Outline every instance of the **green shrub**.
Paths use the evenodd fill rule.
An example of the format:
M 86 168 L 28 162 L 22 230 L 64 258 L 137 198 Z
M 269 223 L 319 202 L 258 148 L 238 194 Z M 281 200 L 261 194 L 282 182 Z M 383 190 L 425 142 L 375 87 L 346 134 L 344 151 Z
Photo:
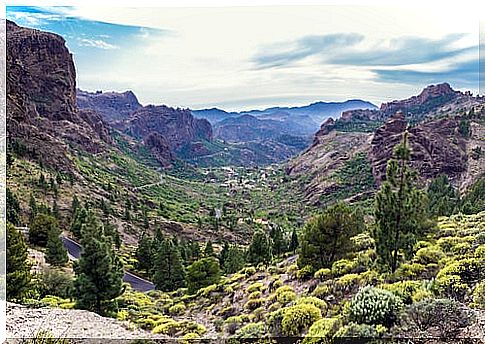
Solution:
M 62 298 L 68 298 L 72 296 L 73 288 L 73 278 L 71 274 L 61 269 L 55 268 L 47 268 L 42 272 L 41 276 L 40 285 L 41 293 L 44 295 L 53 295 L 58 296 Z
M 307 280 L 311 278 L 312 277 L 313 269 L 311 265 L 306 265 L 297 271 L 297 279 L 300 280 Z
M 387 331 L 386 327 L 382 325 L 376 325 L 362 324 L 352 323 L 352 322 L 340 328 L 337 332 L 334 337 L 337 338 L 357 338 L 365 340 L 372 338 L 380 338 L 384 336 Z
M 464 297 L 470 290 L 482 277 L 485 272 L 485 259 L 468 258 L 458 261 L 452 262 L 444 267 L 438 274 L 436 278 L 440 291 L 445 295 L 460 300 L 464 298 Z
M 473 300 L 472 305 L 474 308 L 485 309 L 485 281 L 481 281 L 483 282 L 478 283 L 473 290 Z
M 252 266 L 244 268 L 239 272 L 242 274 L 246 276 L 246 277 L 249 276 L 254 275 L 256 272 L 256 268 Z
M 238 328 L 240 328 L 242 324 L 249 321 L 249 319 L 248 315 L 244 314 L 243 315 L 228 317 L 224 322 L 224 328 L 225 332 L 231 335 L 235 333 L 236 332 Z
M 252 293 L 248 295 L 248 298 L 249 300 L 261 298 L 262 294 L 260 291 L 256 291 L 252 292 Z
M 336 282 L 336 288 L 341 291 L 345 291 L 346 292 L 351 290 L 354 288 L 358 287 L 360 284 L 361 279 L 360 275 L 356 274 L 346 274 L 339 278 Z
M 286 305 L 296 299 L 296 294 L 295 292 L 291 290 L 292 291 L 285 291 L 277 294 L 277 298 L 276 298 L 278 302 L 284 305 Z
M 332 266 L 331 271 L 334 276 L 338 277 L 349 273 L 353 270 L 355 266 L 355 262 L 347 259 L 342 259 L 333 263 Z
M 321 280 L 319 281 L 324 281 L 330 278 L 331 276 L 331 270 L 327 268 L 322 268 L 318 270 L 317 270 L 314 275 L 314 278 Z
M 470 312 L 462 305 L 457 301 L 446 299 L 428 299 L 412 304 L 407 310 L 403 316 L 402 321 L 402 328 L 406 331 L 405 335 L 410 337 L 419 336 L 424 332 L 429 336 L 433 336 L 443 338 L 448 340 L 457 336 L 461 329 L 469 325 L 471 318 Z
M 401 298 L 402 301 L 407 304 L 411 304 L 413 301 L 413 297 L 417 291 L 422 289 L 422 283 L 418 281 L 400 281 L 390 284 L 379 285 L 379 288 L 390 291 L 395 295 Z
M 320 284 L 322 285 L 318 285 L 312 293 L 312 295 L 318 298 L 322 299 L 329 295 L 331 292 L 331 288 L 326 284 Z
M 306 336 L 302 343 L 303 344 L 322 344 L 320 343 L 328 344 L 333 343 L 332 339 L 335 333 L 340 326 L 340 319 L 336 318 L 325 318 L 317 321 L 311 325 Z
M 430 247 L 424 247 L 418 250 L 415 255 L 415 261 L 420 264 L 425 265 L 429 265 L 427 264 L 433 263 L 437 264 L 445 255 L 438 247 L 432 246 Z
M 234 338 L 249 339 L 254 339 L 261 338 L 265 337 L 266 333 L 265 327 L 263 322 L 259 322 L 255 323 L 250 323 L 237 330 L 235 333 Z
M 311 304 L 301 304 L 283 309 L 284 311 L 282 320 L 281 325 L 283 334 L 287 336 L 299 336 L 315 322 L 321 318 L 321 312 L 318 308 Z
M 351 321 L 361 324 L 372 324 L 376 325 L 380 324 L 389 327 L 395 323 L 402 308 L 402 301 L 390 291 L 385 290 L 369 286 L 367 286 L 360 290 L 351 300 L 349 308 L 349 317 Z
M 182 343 L 185 344 L 190 344 L 196 342 L 197 342 L 201 339 L 200 338 L 199 334 L 191 332 L 186 334 L 182 337 Z
M 247 293 L 251 293 L 257 291 L 261 292 L 262 291 L 265 289 L 265 285 L 263 283 L 259 282 L 255 282 L 247 287 L 246 290 Z
M 177 303 L 169 308 L 169 313 L 172 315 L 180 315 L 184 313 L 186 309 L 185 304 L 183 303 Z
M 326 302 L 316 297 L 312 296 L 308 296 L 306 297 L 302 297 L 297 300 L 297 304 L 311 304 L 318 308 L 322 311 L 323 314 L 325 314 L 328 306 Z
M 246 302 L 244 306 L 245 309 L 251 310 L 255 310 L 255 309 L 260 307 L 264 304 L 265 300 L 264 298 L 260 298 L 256 299 L 251 299 Z
M 410 263 L 404 263 L 399 266 L 399 267 L 394 274 L 397 280 L 415 279 L 425 272 L 426 268 L 424 265 L 416 263 L 408 264 Z

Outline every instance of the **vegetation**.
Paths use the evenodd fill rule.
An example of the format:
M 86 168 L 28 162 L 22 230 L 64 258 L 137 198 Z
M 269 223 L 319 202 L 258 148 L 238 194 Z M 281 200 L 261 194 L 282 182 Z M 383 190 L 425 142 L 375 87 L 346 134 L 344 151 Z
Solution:
M 362 215 L 358 210 L 353 210 L 342 202 L 327 208 L 322 215 L 319 215 L 311 219 L 304 227 L 300 241 L 300 253 L 297 265 L 301 268 L 308 265 L 312 267 L 314 271 L 324 267 L 330 267 L 334 261 L 344 257 L 352 250 L 352 243 L 350 238 L 362 231 L 364 223 Z
M 7 236 L 6 265 L 7 300 L 16 300 L 21 299 L 28 295 L 31 285 L 31 281 L 32 277 L 30 271 L 30 266 L 27 260 L 27 246 L 25 243 L 23 236 L 11 223 L 7 223 Z
M 415 182 L 416 172 L 409 168 L 410 150 L 407 145 L 407 134 L 405 132 L 403 142 L 395 148 L 396 159 L 392 159 L 388 162 L 386 178 L 376 196 L 375 214 L 376 222 L 376 228 L 374 234 L 377 252 L 382 263 L 387 266 L 394 273 L 399 265 L 401 251 L 405 254 L 407 258 L 412 257 L 414 245 L 420 237 L 424 236 L 427 225 L 427 198 L 423 191 L 417 189 Z

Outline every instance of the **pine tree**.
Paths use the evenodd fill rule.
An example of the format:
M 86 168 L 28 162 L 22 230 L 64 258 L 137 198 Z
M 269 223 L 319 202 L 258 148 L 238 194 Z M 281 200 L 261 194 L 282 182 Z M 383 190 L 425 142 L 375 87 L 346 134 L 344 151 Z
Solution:
M 29 223 L 33 223 L 32 222 L 34 218 L 37 214 L 38 210 L 36 201 L 33 195 L 33 194 L 30 195 L 29 204 L 30 211 L 29 216 Z
M 244 267 L 245 263 L 245 255 L 243 251 L 236 246 L 235 245 L 231 247 L 230 247 L 228 251 L 227 258 L 224 260 L 223 267 L 225 273 L 228 274 L 234 273 L 238 271 Z
M 214 257 L 207 257 L 196 261 L 189 266 L 187 272 L 187 283 L 188 291 L 191 295 L 201 288 L 214 284 L 218 283 L 220 279 L 220 269 L 219 264 Z
M 55 199 L 52 207 L 52 211 L 51 211 L 53 216 L 58 220 L 60 219 L 60 213 L 57 201 Z
M 287 251 L 288 247 L 288 245 L 283 229 L 278 225 L 275 224 L 271 226 L 270 233 L 270 237 L 272 240 L 273 244 L 272 249 L 273 247 L 273 255 L 276 256 L 281 254 Z
M 362 231 L 364 222 L 362 214 L 358 211 L 352 209 L 344 203 L 340 202 L 329 207 L 320 215 L 314 217 L 307 222 L 303 229 L 300 242 L 300 253 L 297 265 L 301 268 L 308 265 L 313 267 L 314 270 L 331 266 L 334 261 L 342 258 L 352 251 L 352 244 L 350 238 Z
M 7 221 L 11 223 L 16 226 L 20 225 L 20 214 L 21 210 L 19 202 L 15 194 L 12 193 L 8 187 L 6 190 L 6 213 L 7 211 L 6 217 Z
M 106 220 L 103 224 L 104 230 L 105 235 L 110 238 L 114 245 L 117 249 L 120 249 L 122 243 L 120 234 L 117 227 Z
M 157 289 L 164 291 L 172 291 L 185 286 L 185 272 L 179 250 L 174 244 L 173 240 L 169 239 L 165 239 L 160 246 L 156 254 L 153 279 Z
M 254 234 L 250 245 L 248 249 L 248 260 L 250 263 L 257 264 L 262 263 L 267 264 L 271 261 L 272 257 L 272 244 L 271 240 L 265 232 L 261 229 L 257 229 Z
M 75 194 L 72 200 L 71 207 L 72 220 L 73 218 L 74 220 L 77 211 L 80 206 L 80 204 L 79 200 Z
M 382 264 L 389 267 L 392 272 L 396 271 L 399 263 L 399 254 L 402 250 L 408 258 L 412 257 L 414 244 L 425 232 L 428 224 L 427 219 L 427 199 L 426 194 L 415 187 L 416 172 L 409 168 L 410 150 L 407 145 L 407 132 L 405 132 L 402 143 L 397 146 L 394 152 L 396 159 L 392 159 L 388 162 L 386 175 L 386 179 L 382 184 L 375 200 L 375 215 L 376 227 L 374 233 L 377 253 Z
M 59 231 L 58 221 L 53 216 L 43 213 L 38 213 L 35 217 L 30 226 L 29 231 L 29 241 L 31 244 L 38 245 L 44 247 L 46 246 L 48 240 L 49 232 L 54 231 Z
M 69 260 L 67 252 L 60 237 L 61 232 L 58 227 L 52 227 L 48 233 L 48 238 L 46 246 L 46 251 L 45 256 L 46 262 L 54 266 L 62 266 L 66 265 Z
M 74 218 L 71 224 L 71 231 L 74 235 L 75 237 L 80 239 L 81 237 L 81 231 L 84 225 L 87 223 L 88 219 L 88 211 L 83 207 L 78 206 L 74 214 Z
M 228 242 L 226 241 L 225 241 L 222 249 L 219 255 L 219 263 L 221 267 L 223 267 L 226 260 L 227 259 L 230 252 L 230 246 Z
M 298 236 L 296 230 L 297 229 L 293 229 L 289 246 L 289 250 L 292 251 L 295 255 L 297 248 L 298 250 L 299 245 Z
M 138 262 L 136 267 L 140 270 L 145 271 L 150 274 L 154 267 L 154 260 L 155 250 L 153 244 L 153 240 L 148 234 L 144 232 L 138 242 L 138 246 L 135 255 Z
M 32 277 L 30 271 L 30 265 L 28 261 L 27 246 L 22 235 L 11 223 L 7 223 L 7 236 L 6 259 L 6 263 L 7 273 L 6 277 L 7 295 L 7 300 L 14 301 L 22 299 L 28 292 L 31 285 L 31 281 Z
M 76 303 L 78 308 L 91 310 L 101 314 L 105 313 L 113 299 L 123 294 L 124 290 L 122 279 L 123 275 L 123 267 L 121 261 L 114 252 L 111 240 L 105 236 L 103 227 L 93 213 L 89 211 L 86 223 L 82 226 L 81 235 L 81 243 L 83 247 L 81 258 L 76 263 L 74 269 L 76 276 L 74 284 L 76 296 Z
M 209 257 L 214 256 L 215 253 L 214 252 L 213 245 L 210 239 L 206 244 L 204 251 L 204 255 L 205 257 Z
M 454 210 L 457 206 L 459 202 L 459 196 L 457 192 L 451 184 L 447 176 L 443 174 L 432 180 L 428 187 L 427 192 L 429 202 L 428 205 L 428 209 L 430 214 L 438 216 L 448 216 L 452 214 Z

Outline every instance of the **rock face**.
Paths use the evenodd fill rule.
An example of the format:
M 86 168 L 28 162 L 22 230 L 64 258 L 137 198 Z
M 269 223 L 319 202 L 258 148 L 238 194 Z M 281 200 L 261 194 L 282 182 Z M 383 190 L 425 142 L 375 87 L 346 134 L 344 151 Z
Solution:
M 472 106 L 480 105 L 483 101 L 478 97 L 473 97 L 471 93 L 467 92 L 463 93 L 452 89 L 448 82 L 436 85 L 431 85 L 424 88 L 420 94 L 403 100 L 395 100 L 381 105 L 380 109 L 363 109 L 344 111 L 340 120 L 344 122 L 357 121 L 384 121 L 399 111 L 402 111 L 407 118 L 415 117 L 413 118 L 432 117 L 443 112 L 455 111 L 461 108 L 469 108 Z
M 151 153 L 164 168 L 168 168 L 171 167 L 171 162 L 174 158 L 171 151 L 170 146 L 166 139 L 163 136 L 156 132 L 152 132 L 145 137 L 143 142 L 145 146 L 149 149 Z
M 108 129 L 100 116 L 93 112 L 79 113 L 76 108 L 75 71 L 72 57 L 65 45 L 64 38 L 54 34 L 21 27 L 8 20 L 6 24 L 7 38 L 7 125 L 9 146 L 18 148 L 19 153 L 41 161 L 48 166 L 67 172 L 72 171 L 72 164 L 67 153 L 68 148 L 67 143 L 77 145 L 82 149 L 95 154 L 103 149 L 111 140 Z
M 380 108 L 380 111 L 386 114 L 393 114 L 399 111 L 403 111 L 404 113 L 413 112 L 419 112 L 428 111 L 435 107 L 437 107 L 453 99 L 463 95 L 463 93 L 453 90 L 448 83 L 443 83 L 436 85 L 431 85 L 425 88 L 419 95 L 403 100 L 397 100 L 387 103 L 383 103 Z
M 172 150 L 177 151 L 185 145 L 198 140 L 203 140 L 212 141 L 212 128 L 210 124 L 207 120 L 199 119 L 195 119 L 189 109 L 176 109 L 162 105 L 160 106 L 149 105 L 139 109 L 131 114 L 130 118 L 119 126 L 120 129 L 137 138 L 142 139 L 154 132 L 158 133 L 166 139 Z
M 466 171 L 467 167 L 466 139 L 459 131 L 459 120 L 452 118 L 443 118 L 416 126 L 408 129 L 408 140 L 411 151 L 411 166 L 418 171 L 419 175 L 426 179 L 434 178 L 440 174 L 446 174 L 452 181 L 457 179 Z M 407 124 L 403 114 L 400 112 L 395 115 L 374 133 L 369 154 L 374 176 L 378 183 L 385 179 L 387 161 L 392 158 L 394 147 L 401 142 Z
M 76 93 L 77 100 L 77 104 L 80 109 L 92 109 L 102 114 L 103 118 L 109 123 L 128 119 L 131 113 L 142 107 L 134 93 L 131 91 L 127 91 L 122 93 L 114 92 L 104 92 L 100 91 L 94 92 L 87 92 L 78 89 Z

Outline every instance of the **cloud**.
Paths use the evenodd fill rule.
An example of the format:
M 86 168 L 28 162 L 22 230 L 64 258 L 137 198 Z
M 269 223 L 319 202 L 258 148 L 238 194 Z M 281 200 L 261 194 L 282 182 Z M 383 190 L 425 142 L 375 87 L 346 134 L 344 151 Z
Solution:
M 476 87 L 479 80 L 479 61 L 476 59 L 473 60 L 465 61 L 451 66 L 440 71 L 423 71 L 394 69 L 376 69 L 372 70 L 376 75 L 379 80 L 386 82 L 393 82 L 413 84 L 429 84 L 443 82 L 445 81 L 463 86 Z
M 310 56 L 320 54 L 346 46 L 352 46 L 362 41 L 364 36 L 354 33 L 336 33 L 338 34 L 316 35 L 309 35 L 295 41 L 276 44 L 265 48 L 256 55 L 252 60 L 261 68 L 267 68 L 284 66 L 298 61 Z M 282 50 L 279 52 L 273 53 L 274 50 Z
M 458 56 L 476 50 L 477 46 L 455 47 L 467 35 L 457 33 L 449 34 L 439 39 L 411 36 L 405 36 L 384 41 L 374 44 L 365 40 L 363 35 L 355 33 L 338 33 L 318 36 L 305 36 L 295 41 L 291 41 L 263 48 L 253 59 L 259 69 L 288 66 L 310 56 L 316 56 L 321 63 L 337 65 L 362 66 L 398 66 L 427 63 Z M 279 49 L 279 52 L 272 52 Z
M 120 48 L 119 47 L 115 45 L 111 44 L 99 39 L 94 39 L 78 38 L 78 43 L 80 46 L 91 47 L 107 50 L 116 49 Z

